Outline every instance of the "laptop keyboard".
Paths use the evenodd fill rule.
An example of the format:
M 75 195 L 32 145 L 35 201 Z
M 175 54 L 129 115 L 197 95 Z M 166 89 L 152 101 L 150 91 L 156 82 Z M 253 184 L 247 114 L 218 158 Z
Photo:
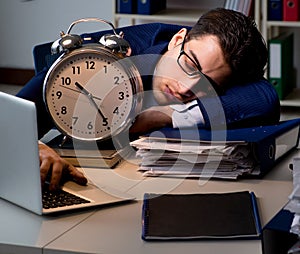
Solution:
M 76 205 L 87 203 L 90 203 L 90 201 L 70 193 L 63 190 L 58 190 L 54 192 L 52 191 L 47 190 L 43 190 L 42 197 L 43 204 L 43 208 L 46 209 L 61 207 L 67 206 Z

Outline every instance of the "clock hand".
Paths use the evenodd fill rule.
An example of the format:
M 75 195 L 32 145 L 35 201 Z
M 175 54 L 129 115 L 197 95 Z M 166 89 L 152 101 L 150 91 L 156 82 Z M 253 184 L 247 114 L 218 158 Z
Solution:
M 59 86 L 69 90 L 73 91 L 77 93 L 81 93 L 82 91 L 81 90 L 79 91 L 70 87 L 64 86 L 65 85 L 61 85 Z M 92 99 L 103 100 L 100 98 L 95 96 L 91 96 L 94 98 Z
M 76 81 L 75 84 L 76 87 L 79 88 L 80 92 L 85 93 L 83 94 L 87 95 L 89 98 L 93 95 L 83 87 L 80 83 Z
M 107 119 L 102 112 L 98 106 L 93 98 L 95 97 L 79 83 L 77 82 L 75 82 L 75 86 L 78 88 L 79 88 L 80 91 L 87 96 L 92 105 L 96 108 L 98 112 L 101 116 L 103 120 L 103 121 L 107 123 Z
M 65 89 L 66 89 L 79 93 L 81 92 L 75 89 L 73 89 L 69 87 L 62 85 L 59 86 L 62 87 Z

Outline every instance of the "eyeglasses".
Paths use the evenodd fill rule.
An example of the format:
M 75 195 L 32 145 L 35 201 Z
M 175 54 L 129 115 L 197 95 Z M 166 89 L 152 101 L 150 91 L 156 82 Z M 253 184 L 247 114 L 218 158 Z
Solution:
M 189 76 L 194 77 L 201 76 L 201 66 L 184 51 L 185 37 L 182 43 L 179 55 L 177 59 L 177 62 L 178 64 L 185 73 Z
M 201 82 L 205 82 L 206 86 L 208 84 L 212 86 L 217 93 L 219 94 L 223 93 L 223 89 L 219 86 L 209 77 L 203 73 L 202 73 L 200 64 L 198 63 L 187 54 L 184 50 L 184 45 L 186 41 L 186 37 L 185 37 L 182 43 L 179 55 L 177 59 L 177 62 L 181 69 L 189 76 L 193 78 L 201 77 Z

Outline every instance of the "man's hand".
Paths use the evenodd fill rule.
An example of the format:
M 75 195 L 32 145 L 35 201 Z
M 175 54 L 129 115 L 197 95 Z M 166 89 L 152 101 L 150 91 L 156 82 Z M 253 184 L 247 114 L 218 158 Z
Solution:
M 71 180 L 81 185 L 87 185 L 87 180 L 83 174 L 75 167 L 65 160 L 60 157 L 53 149 L 44 144 L 39 144 L 40 169 L 42 185 L 47 179 L 47 175 L 51 175 L 50 183 L 49 187 L 51 191 L 57 189 L 62 181 Z
M 173 109 L 168 106 L 154 106 L 140 113 L 136 118 L 134 123 L 131 127 L 129 131 L 130 131 L 130 134 L 140 134 L 148 132 L 168 126 L 172 126 L 172 117 Z

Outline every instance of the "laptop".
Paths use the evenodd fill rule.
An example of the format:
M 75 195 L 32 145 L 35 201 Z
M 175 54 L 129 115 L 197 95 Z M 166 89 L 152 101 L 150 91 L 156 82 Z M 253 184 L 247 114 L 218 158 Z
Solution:
M 133 200 L 134 198 L 126 193 L 120 192 L 108 187 L 101 189 L 94 185 L 81 186 L 73 182 L 67 182 L 62 188 L 62 192 L 67 192 L 77 196 L 75 204 L 68 203 L 67 206 L 57 201 L 52 205 L 47 204 L 47 208 L 43 207 L 44 187 L 42 191 L 40 176 L 38 142 L 37 127 L 36 108 L 33 102 L 8 94 L 0 92 L 0 183 L 0 197 L 17 205 L 40 215 L 98 206 L 111 204 Z

